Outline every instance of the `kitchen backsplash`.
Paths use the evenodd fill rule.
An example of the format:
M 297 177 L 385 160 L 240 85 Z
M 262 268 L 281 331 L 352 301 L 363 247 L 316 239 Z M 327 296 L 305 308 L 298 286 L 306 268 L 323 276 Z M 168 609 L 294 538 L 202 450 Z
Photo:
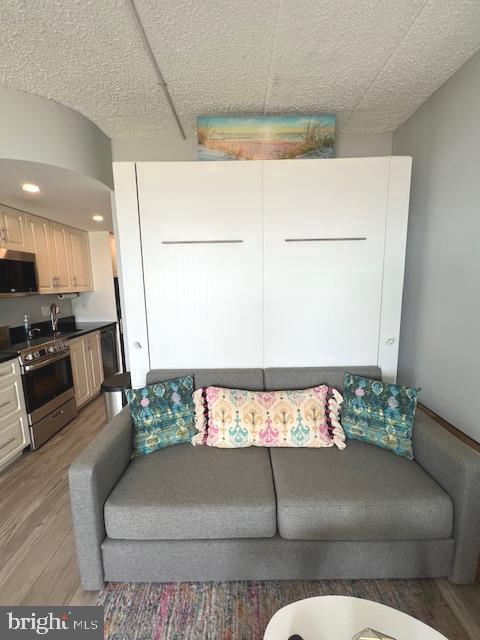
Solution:
M 23 319 L 25 314 L 30 314 L 32 322 L 37 322 L 49 318 L 42 316 L 42 306 L 50 306 L 53 302 L 57 303 L 60 309 L 60 316 L 72 315 L 72 307 L 71 300 L 58 300 L 57 295 L 39 295 L 37 296 L 30 296 L 14 298 L 0 298 L 0 326 L 6 325 L 9 326 L 17 326 L 23 324 Z

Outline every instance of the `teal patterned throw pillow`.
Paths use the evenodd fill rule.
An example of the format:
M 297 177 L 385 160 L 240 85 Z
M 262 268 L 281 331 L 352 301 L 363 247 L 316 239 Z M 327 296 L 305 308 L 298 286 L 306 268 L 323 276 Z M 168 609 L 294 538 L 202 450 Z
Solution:
M 126 394 L 134 423 L 134 450 L 140 454 L 148 454 L 158 449 L 181 443 L 190 442 L 196 431 L 194 419 L 193 386 L 193 376 L 186 376 L 155 384 L 139 389 L 126 390 Z
M 346 373 L 344 379 L 344 403 L 342 408 L 341 423 L 347 438 L 357 439 L 392 451 L 413 460 L 412 435 L 417 400 L 418 388 L 400 386 Z

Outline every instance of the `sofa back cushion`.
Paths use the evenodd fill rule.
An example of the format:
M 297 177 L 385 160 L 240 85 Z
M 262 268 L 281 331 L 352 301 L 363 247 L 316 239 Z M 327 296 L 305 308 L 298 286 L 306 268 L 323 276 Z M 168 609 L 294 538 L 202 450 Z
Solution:
M 255 368 L 228 368 L 226 369 L 155 369 L 148 372 L 147 377 L 147 384 L 151 384 L 171 379 L 188 375 L 193 375 L 194 381 L 194 388 L 197 389 L 202 387 L 215 386 L 230 388 L 254 390 L 264 390 L 263 369 Z
M 344 376 L 346 372 L 352 373 L 370 378 L 381 379 L 381 370 L 376 366 L 354 366 L 350 367 L 294 367 L 268 368 L 264 370 L 264 390 L 304 389 L 324 384 L 337 389 L 343 391 Z

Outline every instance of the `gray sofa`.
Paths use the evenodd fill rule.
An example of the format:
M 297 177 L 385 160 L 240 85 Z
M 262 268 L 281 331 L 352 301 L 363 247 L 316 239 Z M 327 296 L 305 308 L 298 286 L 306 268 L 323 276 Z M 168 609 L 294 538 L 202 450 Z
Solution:
M 223 449 L 178 445 L 132 459 L 132 426 L 128 406 L 107 425 L 70 468 L 69 478 L 77 554 L 83 588 L 90 590 L 101 589 L 106 581 L 163 581 L 305 579 L 448 577 L 453 583 L 473 582 L 480 549 L 480 456 L 419 410 L 414 431 L 414 462 L 365 443 L 350 440 L 346 449 Z M 149 384 L 193 372 L 196 387 L 212 385 L 259 390 L 307 388 L 324 382 L 342 389 L 344 368 L 292 368 L 288 369 L 154 370 L 147 375 Z M 380 377 L 377 367 L 352 367 L 347 370 L 371 377 Z

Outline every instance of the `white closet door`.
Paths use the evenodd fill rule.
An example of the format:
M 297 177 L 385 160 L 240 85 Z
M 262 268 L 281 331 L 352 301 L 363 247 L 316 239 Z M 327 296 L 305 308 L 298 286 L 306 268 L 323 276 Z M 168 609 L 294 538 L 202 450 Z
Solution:
M 265 227 L 265 366 L 303 366 L 366 365 L 377 364 L 381 300 L 389 158 L 371 158 L 360 161 L 358 159 L 274 161 L 263 162 L 263 200 Z
M 183 163 L 137 163 L 137 174 L 151 368 L 188 367 L 243 367 L 262 366 L 263 362 L 263 277 L 261 162 L 239 162 Z

